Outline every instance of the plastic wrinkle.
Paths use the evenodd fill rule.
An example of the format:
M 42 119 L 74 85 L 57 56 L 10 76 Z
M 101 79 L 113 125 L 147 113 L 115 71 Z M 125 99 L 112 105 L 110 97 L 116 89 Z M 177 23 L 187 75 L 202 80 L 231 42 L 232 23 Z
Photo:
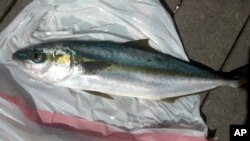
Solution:
M 125 140 L 134 141 L 164 141 L 169 140 L 169 141 L 173 140 L 178 141 L 210 141 L 203 137 L 187 136 L 183 135 L 164 132 L 160 132 L 142 133 L 133 134 L 111 126 L 103 123 L 100 123 L 83 119 L 77 117 L 69 116 L 57 113 L 51 113 L 43 110 L 35 109 L 34 109 L 30 107 L 20 98 L 16 96 L 12 96 L 6 95 L 0 93 L 0 97 L 17 106 L 22 112 L 27 119 L 38 124 L 39 124 L 50 127 L 57 128 L 61 128 L 70 131 L 75 132 L 86 135 L 95 137 L 104 138 L 114 141 L 121 140 L 121 141 Z

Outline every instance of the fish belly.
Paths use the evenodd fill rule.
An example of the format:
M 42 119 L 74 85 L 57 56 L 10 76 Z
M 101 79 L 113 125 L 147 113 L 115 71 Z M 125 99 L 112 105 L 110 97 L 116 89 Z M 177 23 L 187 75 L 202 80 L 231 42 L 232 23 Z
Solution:
M 99 92 L 107 94 L 122 96 L 135 97 L 140 98 L 157 100 L 166 98 L 177 97 L 193 94 L 204 91 L 212 89 L 224 85 L 230 85 L 236 83 L 236 81 L 225 80 L 216 78 L 217 79 L 207 78 L 203 78 L 191 76 L 180 75 L 161 71 L 159 72 L 150 71 L 142 69 L 133 69 L 121 68 L 115 69 L 110 69 L 99 72 L 95 74 L 88 75 L 76 76 L 75 79 L 70 80 L 70 85 L 76 89 Z

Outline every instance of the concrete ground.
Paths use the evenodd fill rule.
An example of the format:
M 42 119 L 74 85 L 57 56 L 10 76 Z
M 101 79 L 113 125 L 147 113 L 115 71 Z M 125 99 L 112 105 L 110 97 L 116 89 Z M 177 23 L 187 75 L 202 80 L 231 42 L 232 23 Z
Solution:
M 249 18 L 250 12 L 250 1 L 248 0 L 199 0 L 161 0 L 161 1 L 173 15 L 173 17 L 187 53 L 190 59 L 203 64 L 214 69 L 215 70 L 230 71 L 244 65 L 248 64 L 250 43 L 250 22 Z M 210 129 L 216 129 L 216 135 L 219 139 L 219 141 L 229 141 L 229 126 L 232 124 L 244 124 L 247 116 L 247 95 L 245 90 L 226 87 L 222 87 L 208 92 L 202 93 L 202 100 L 204 99 L 201 109 L 206 116 L 206 121 Z M 0 31 L 2 31 L 31 0 L 0 0 Z M 174 15 L 173 12 L 180 1 L 182 1 L 177 12 Z

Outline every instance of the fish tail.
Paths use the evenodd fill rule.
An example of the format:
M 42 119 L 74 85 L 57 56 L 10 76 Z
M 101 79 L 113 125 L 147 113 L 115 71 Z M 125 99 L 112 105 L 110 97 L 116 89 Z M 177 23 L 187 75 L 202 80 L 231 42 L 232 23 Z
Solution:
M 241 67 L 240 67 L 236 69 L 231 71 L 232 72 L 229 72 L 230 77 L 234 79 L 236 81 L 233 81 L 230 85 L 230 86 L 235 87 L 243 87 L 243 88 L 247 87 L 248 81 L 248 79 L 249 75 L 248 77 L 249 72 L 248 74 L 249 68 L 248 70 L 248 65 L 245 66 Z
M 242 84 L 241 84 L 240 80 L 229 80 L 228 82 L 227 80 L 227 85 L 231 87 L 236 88 L 241 87 Z

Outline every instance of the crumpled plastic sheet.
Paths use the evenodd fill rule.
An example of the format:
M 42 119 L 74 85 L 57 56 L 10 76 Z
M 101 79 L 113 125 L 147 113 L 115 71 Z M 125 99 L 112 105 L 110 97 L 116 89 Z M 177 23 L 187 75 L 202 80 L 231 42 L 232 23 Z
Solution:
M 5 141 L 10 140 L 20 141 L 45 140 L 55 141 L 74 140 L 85 140 L 89 141 L 94 140 L 165 140 L 165 139 L 205 141 L 207 132 L 207 127 L 200 115 L 200 96 L 194 95 L 180 98 L 173 102 L 157 101 L 148 100 L 115 96 L 113 100 L 91 95 L 85 92 L 72 90 L 65 88 L 49 84 L 36 79 L 23 72 L 20 68 L 11 61 L 12 54 L 19 49 L 29 45 L 57 39 L 102 40 L 108 40 L 118 42 L 126 42 L 131 40 L 148 39 L 151 46 L 157 50 L 174 56 L 181 59 L 188 61 L 181 42 L 175 29 L 171 16 L 167 13 L 158 0 L 51 0 L 33 0 L 0 35 L 0 132 L 0 139 Z

